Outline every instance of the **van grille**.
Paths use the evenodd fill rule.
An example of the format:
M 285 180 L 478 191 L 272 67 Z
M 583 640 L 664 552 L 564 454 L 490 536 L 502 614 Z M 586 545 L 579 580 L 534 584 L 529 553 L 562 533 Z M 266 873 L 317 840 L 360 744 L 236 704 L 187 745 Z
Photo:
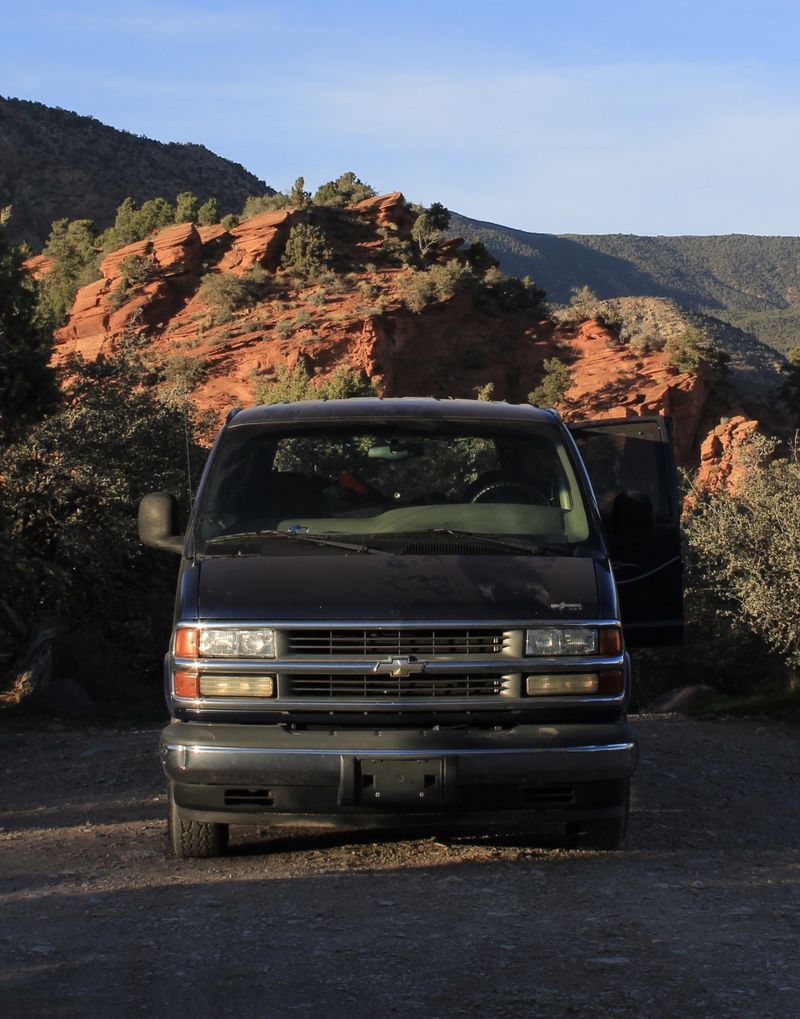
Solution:
M 495 696 L 501 693 L 504 685 L 503 677 L 488 675 L 428 676 L 415 675 L 408 677 L 377 676 L 372 674 L 292 674 L 290 678 L 291 694 L 296 697 L 352 699 L 373 698 L 397 699 L 402 698 L 462 698 Z
M 335 656 L 387 656 L 398 655 L 433 656 L 498 655 L 503 651 L 504 633 L 498 630 L 462 629 L 425 630 L 377 628 L 373 629 L 306 629 L 288 632 L 289 653 L 296 655 Z

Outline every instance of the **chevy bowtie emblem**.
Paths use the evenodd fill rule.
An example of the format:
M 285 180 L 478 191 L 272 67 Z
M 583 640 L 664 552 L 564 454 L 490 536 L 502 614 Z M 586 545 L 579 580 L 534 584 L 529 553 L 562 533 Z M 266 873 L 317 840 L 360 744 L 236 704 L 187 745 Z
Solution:
M 414 656 L 408 656 L 404 657 L 395 657 L 389 660 L 376 663 L 373 670 L 376 674 L 389 675 L 395 678 L 404 678 L 414 674 L 422 673 L 426 667 L 426 663 L 422 661 L 418 661 Z

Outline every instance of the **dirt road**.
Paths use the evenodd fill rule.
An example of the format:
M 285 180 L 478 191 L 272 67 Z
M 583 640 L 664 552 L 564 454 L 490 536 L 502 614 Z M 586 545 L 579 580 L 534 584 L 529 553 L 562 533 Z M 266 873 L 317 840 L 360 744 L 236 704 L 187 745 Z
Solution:
M 635 779 L 632 820 L 624 851 L 614 854 L 566 852 L 482 838 L 433 839 L 286 833 L 259 838 L 253 829 L 233 828 L 232 854 L 220 860 L 177 862 L 167 855 L 163 783 L 157 759 L 157 730 L 0 728 L 3 811 L 0 820 L 0 1010 L 5 1017 L 277 1016 L 416 1017 L 476 1016 L 796 1017 L 800 1010 L 800 730 L 768 722 L 704 722 L 644 717 L 633 720 L 641 737 L 641 763 Z

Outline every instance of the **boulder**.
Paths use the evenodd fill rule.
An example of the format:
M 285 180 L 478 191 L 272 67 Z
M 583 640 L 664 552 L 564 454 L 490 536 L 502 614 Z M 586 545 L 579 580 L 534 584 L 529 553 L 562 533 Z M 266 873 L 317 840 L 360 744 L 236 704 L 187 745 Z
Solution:
M 230 230 L 231 246 L 224 254 L 218 265 L 220 272 L 231 272 L 238 275 L 258 265 L 273 269 L 278 267 L 292 225 L 301 220 L 303 214 L 296 210 L 284 209 L 279 211 L 266 212 L 247 220 Z
M 355 204 L 351 207 L 377 226 L 387 227 L 394 230 L 401 234 L 409 234 L 416 217 L 409 209 L 402 193 L 398 191 L 389 194 L 373 196 Z

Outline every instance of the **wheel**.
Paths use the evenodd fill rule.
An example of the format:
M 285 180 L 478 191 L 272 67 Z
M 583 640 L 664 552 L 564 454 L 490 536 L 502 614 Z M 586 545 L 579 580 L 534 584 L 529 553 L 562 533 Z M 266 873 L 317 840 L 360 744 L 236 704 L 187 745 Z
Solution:
M 566 843 L 568 848 L 598 851 L 615 851 L 619 849 L 623 841 L 627 828 L 629 816 L 629 800 L 630 794 L 628 785 L 625 795 L 623 815 L 615 818 L 592 819 L 568 824 L 566 832 Z
M 229 828 L 227 824 L 189 820 L 182 817 L 175 801 L 171 784 L 168 789 L 168 829 L 170 844 L 174 855 L 179 859 L 202 858 L 213 858 L 224 854 L 228 844 Z
M 486 501 L 486 497 L 504 489 L 519 493 L 526 497 L 523 502 L 544 505 L 548 505 L 549 501 L 543 492 L 531 485 L 521 482 L 510 480 L 502 480 L 488 483 L 474 494 L 471 499 L 472 504 Z

